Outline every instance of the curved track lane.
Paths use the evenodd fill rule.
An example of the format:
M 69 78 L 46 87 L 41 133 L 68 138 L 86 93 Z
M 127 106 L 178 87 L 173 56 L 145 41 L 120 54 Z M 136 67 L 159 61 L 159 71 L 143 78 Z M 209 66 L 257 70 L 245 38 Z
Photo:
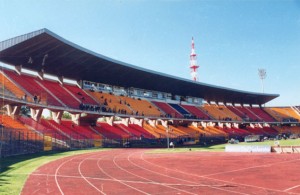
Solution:
M 23 195 L 48 194 L 74 195 L 75 194 L 134 194 L 236 194 L 300 194 L 300 176 L 298 173 L 300 166 L 300 155 L 256 154 L 220 153 L 194 152 L 163 154 L 149 154 L 147 149 L 117 149 L 73 156 L 64 158 L 47 164 L 40 167 L 30 175 L 21 193 Z

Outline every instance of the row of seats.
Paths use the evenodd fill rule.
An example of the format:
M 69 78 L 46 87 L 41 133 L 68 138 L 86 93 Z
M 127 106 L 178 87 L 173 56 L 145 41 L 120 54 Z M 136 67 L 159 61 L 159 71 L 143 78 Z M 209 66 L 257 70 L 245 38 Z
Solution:
M 147 116 L 160 116 L 178 118 L 183 118 L 189 116 L 200 119 L 232 120 L 239 121 L 245 120 L 254 121 L 264 121 L 269 122 L 289 120 L 300 120 L 300 115 L 296 113 L 291 107 L 283 108 L 267 108 L 263 109 L 256 107 L 228 106 L 206 105 L 199 107 L 191 105 L 185 105 L 154 101 L 152 102 L 145 100 L 122 96 L 117 96 L 112 94 L 95 92 L 85 91 L 75 85 L 64 84 L 63 86 L 56 81 L 42 80 L 37 77 L 26 75 L 21 75 L 9 70 L 3 70 L 0 75 L 2 78 L 1 82 L 7 89 L 9 91 L 17 97 L 23 97 L 26 92 L 27 94 L 27 100 L 32 102 L 35 95 L 38 96 L 38 102 L 56 106 L 65 106 L 78 109 L 80 104 L 101 105 L 107 106 L 113 112 L 132 115 Z
M 207 112 L 202 111 L 200 107 L 198 107 L 190 105 L 181 105 L 183 108 L 187 110 L 187 111 L 195 116 L 196 116 L 196 118 L 200 119 L 209 120 L 210 118 Z
M 18 87 L 10 80 L 6 77 L 2 71 L 0 73 L 0 84 L 4 90 L 9 91 L 9 94 L 13 94 L 14 97 L 22 99 L 23 97 L 24 99 L 24 92 Z M 30 101 L 31 100 L 28 96 L 27 99 L 27 101 Z
M 133 98 L 124 96 L 120 96 L 120 100 L 127 105 L 134 111 L 132 112 L 139 115 L 152 116 L 158 117 L 162 115 L 163 115 L 161 111 L 156 107 L 148 101 L 146 100 Z M 138 114 L 137 112 L 138 110 Z
M 15 133 L 13 135 L 19 136 L 19 138 L 29 140 L 42 140 L 43 138 L 33 131 L 27 128 L 24 124 L 17 120 L 15 120 L 12 118 L 6 115 L 0 115 L 1 126 L 5 127 L 6 129 L 10 129 L 10 130 Z
M 278 121 L 281 122 L 295 122 L 297 121 L 296 120 L 300 121 L 300 114 L 296 112 L 290 107 L 272 107 L 268 108 L 264 108 L 266 112 Z M 294 119 L 295 121 L 293 121 Z
M 13 92 L 17 97 L 23 98 L 26 93 L 27 101 L 33 101 L 34 96 L 38 97 L 37 98 L 37 102 L 54 106 L 58 106 L 62 107 L 66 106 L 72 108 L 78 109 L 81 103 L 95 105 L 99 104 L 92 98 L 83 90 L 77 86 L 65 84 L 62 86 L 58 81 L 42 80 L 37 77 L 26 75 L 21 75 L 21 76 L 14 72 L 8 70 L 4 70 L 4 74 L 8 76 L 13 82 L 9 82 L 15 86 L 20 86 L 18 87 L 14 87 L 19 90 L 14 90 L 12 86 L 8 89 Z M 21 88 L 25 90 L 26 91 L 22 91 Z M 2 76 L 6 78 L 3 74 Z
M 104 122 L 99 122 L 92 126 L 88 125 L 77 125 L 69 120 L 62 120 L 60 124 L 57 123 L 53 120 L 42 119 L 38 122 L 28 117 L 21 116 L 17 120 L 5 115 L 0 115 L 0 119 L 4 128 L 15 129 L 21 132 L 25 135 L 27 134 L 27 139 L 37 139 L 37 136 L 36 132 L 39 132 L 38 139 L 43 139 L 43 134 L 57 139 L 66 140 L 73 139 L 78 140 L 89 139 L 89 140 L 106 138 L 111 139 L 141 139 L 145 138 L 149 139 L 158 138 L 164 138 L 168 137 L 173 138 L 179 138 L 192 137 L 196 139 L 202 137 L 223 137 L 227 138 L 236 137 L 244 137 L 248 135 L 252 135 L 275 136 L 281 133 L 296 134 L 300 134 L 300 127 L 296 126 L 284 126 L 262 127 L 251 125 L 239 128 L 235 127 L 207 126 L 196 126 L 192 125 L 188 126 L 179 126 L 171 125 L 167 128 L 160 124 L 153 126 L 146 122 L 145 121 L 142 127 L 135 124 L 130 124 L 126 126 L 123 124 L 116 124 L 110 125 Z
M 7 70 L 3 72 L 11 78 L 9 79 L 11 79 L 25 90 L 27 91 L 23 93 L 23 97 L 26 92 L 27 97 L 31 97 L 38 96 L 36 97 L 41 100 L 39 100 L 40 103 L 44 103 L 49 105 L 58 106 L 62 107 L 63 105 L 54 97 L 40 85 L 34 77 L 26 75 L 19 76 L 17 73 L 10 71 Z
M 152 103 L 160 109 L 164 111 L 167 114 L 164 116 L 175 118 L 183 118 L 184 116 L 174 108 L 171 106 L 170 105 L 170 104 L 163 102 L 152 101 Z

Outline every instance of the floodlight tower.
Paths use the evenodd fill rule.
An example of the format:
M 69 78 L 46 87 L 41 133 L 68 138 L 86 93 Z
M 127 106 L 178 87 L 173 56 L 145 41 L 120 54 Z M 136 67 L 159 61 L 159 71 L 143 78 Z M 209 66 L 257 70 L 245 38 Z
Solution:
M 197 70 L 199 67 L 197 64 L 197 55 L 195 51 L 194 42 L 193 36 L 192 38 L 191 50 L 190 59 L 190 67 L 192 80 L 197 81 L 198 81 L 198 77 Z
M 259 77 L 261 80 L 262 89 L 262 93 L 264 93 L 264 85 L 263 81 L 266 77 L 267 76 L 266 71 L 265 69 L 258 69 L 258 73 Z

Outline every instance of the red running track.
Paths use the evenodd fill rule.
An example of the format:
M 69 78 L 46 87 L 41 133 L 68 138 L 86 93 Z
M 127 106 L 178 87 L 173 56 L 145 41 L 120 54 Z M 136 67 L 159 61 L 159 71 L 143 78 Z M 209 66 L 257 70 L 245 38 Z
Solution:
M 87 194 L 91 195 L 96 194 L 128 194 L 132 195 L 137 194 L 270 194 L 274 195 L 279 194 L 300 194 L 300 155 L 286 154 L 225 153 L 197 152 L 174 153 L 164 154 L 149 154 L 147 149 L 116 149 L 118 150 L 103 151 L 73 156 L 54 161 L 40 167 L 29 176 L 21 193 L 23 195 L 50 194 L 62 194 L 66 195 Z

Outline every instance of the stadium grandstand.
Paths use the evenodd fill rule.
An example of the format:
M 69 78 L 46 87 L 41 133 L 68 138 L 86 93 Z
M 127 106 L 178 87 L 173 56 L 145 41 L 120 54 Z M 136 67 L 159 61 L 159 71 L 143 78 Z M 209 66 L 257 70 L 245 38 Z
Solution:
M 0 42 L 0 56 L 1 68 L 0 72 L 1 100 L 1 141 L 0 156 L 7 156 L 28 153 L 32 153 L 45 150 L 63 150 L 79 148 L 102 147 L 128 147 L 130 142 L 130 147 L 164 147 L 169 139 L 177 145 L 223 143 L 232 138 L 241 140 L 250 135 L 259 135 L 265 137 L 275 137 L 282 134 L 300 136 L 300 107 L 264 107 L 263 105 L 279 96 L 278 94 L 255 93 L 216 86 L 185 79 L 146 69 L 112 59 L 81 47 L 65 39 L 46 29 L 36 31 Z M 46 110 L 50 112 L 49 116 L 44 115 Z

